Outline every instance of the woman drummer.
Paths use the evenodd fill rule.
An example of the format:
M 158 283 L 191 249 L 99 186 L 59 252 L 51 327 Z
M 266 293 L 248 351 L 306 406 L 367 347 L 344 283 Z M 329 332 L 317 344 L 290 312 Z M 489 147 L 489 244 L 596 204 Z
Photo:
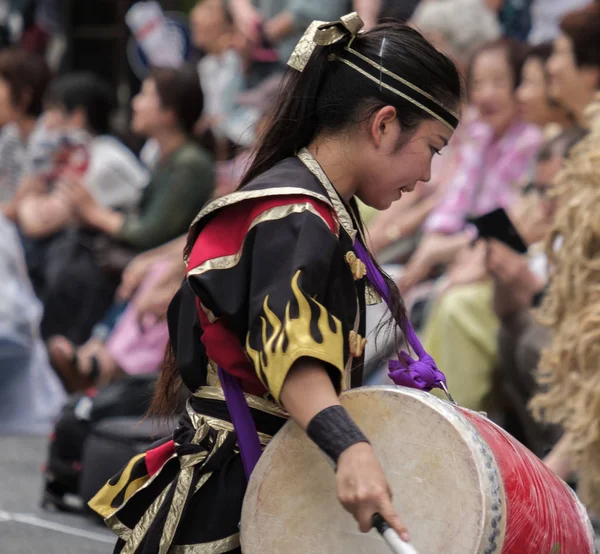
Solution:
M 365 338 L 365 305 L 377 297 L 365 278 L 367 267 L 377 268 L 368 255 L 356 198 L 381 211 L 429 178 L 432 158 L 446 146 L 458 122 L 455 112 L 461 99 L 460 79 L 454 64 L 414 30 L 397 23 L 386 23 L 359 35 L 362 23 L 355 13 L 329 24 L 313 23 L 289 60 L 292 66 L 267 129 L 238 191 L 207 204 L 191 227 L 186 255 L 188 276 L 168 312 L 172 348 L 154 398 L 154 412 L 173 414 L 182 389 L 191 391 L 174 437 L 131 460 L 89 504 L 120 537 L 115 552 L 129 553 L 204 552 L 241 552 L 238 527 L 247 480 L 222 385 L 233 378 L 241 387 L 263 446 L 291 416 L 335 464 L 339 502 L 356 518 L 361 531 L 368 532 L 377 512 L 407 541 L 409 533 L 394 509 L 385 475 L 369 443 L 337 399 L 341 390 L 360 385 Z M 385 275 L 392 315 L 403 329 L 408 325 L 400 293 Z M 407 368 L 414 361 L 402 356 Z

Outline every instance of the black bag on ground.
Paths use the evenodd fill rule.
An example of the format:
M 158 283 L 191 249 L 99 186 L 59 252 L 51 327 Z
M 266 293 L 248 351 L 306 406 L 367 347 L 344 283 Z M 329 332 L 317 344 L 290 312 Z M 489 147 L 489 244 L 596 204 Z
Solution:
M 48 457 L 44 470 L 44 486 L 42 506 L 51 509 L 80 512 L 84 506 L 79 494 L 81 476 L 84 469 L 83 460 L 84 446 L 94 425 L 102 421 L 110 421 L 115 418 L 129 417 L 139 421 L 148 410 L 155 388 L 157 376 L 153 374 L 126 378 L 109 385 L 96 392 L 81 393 L 74 395 L 69 399 L 56 423 L 54 430 L 50 437 Z
M 113 418 L 105 420 L 93 425 L 84 446 L 82 461 L 82 470 L 80 482 L 80 496 L 86 505 L 102 486 L 123 468 L 131 458 L 145 451 L 154 443 L 172 435 L 177 423 L 177 419 L 169 420 L 148 417 L 143 419 L 127 417 L 129 418 Z

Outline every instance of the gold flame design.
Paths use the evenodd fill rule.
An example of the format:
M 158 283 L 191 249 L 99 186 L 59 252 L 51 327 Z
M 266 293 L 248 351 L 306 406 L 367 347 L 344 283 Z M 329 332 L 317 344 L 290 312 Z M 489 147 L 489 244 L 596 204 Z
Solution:
M 330 315 L 325 307 L 315 300 L 306 296 L 300 288 L 298 282 L 301 271 L 299 269 L 291 280 L 291 288 L 298 306 L 298 317 L 292 318 L 290 314 L 291 301 L 287 303 L 283 321 L 268 307 L 269 295 L 265 299 L 263 305 L 264 316 L 261 316 L 262 328 L 262 349 L 256 350 L 250 346 L 250 335 L 247 336 L 246 347 L 247 352 L 263 385 L 267 388 L 275 400 L 279 402 L 280 393 L 287 374 L 294 362 L 303 357 L 315 358 L 329 364 L 340 371 L 340 384 L 344 369 L 344 344 L 341 321 L 335 317 Z M 319 309 L 317 325 L 322 337 L 320 343 L 311 335 L 311 324 L 312 316 L 311 303 Z M 269 336 L 267 321 L 273 330 Z M 333 320 L 333 331 L 329 319 Z

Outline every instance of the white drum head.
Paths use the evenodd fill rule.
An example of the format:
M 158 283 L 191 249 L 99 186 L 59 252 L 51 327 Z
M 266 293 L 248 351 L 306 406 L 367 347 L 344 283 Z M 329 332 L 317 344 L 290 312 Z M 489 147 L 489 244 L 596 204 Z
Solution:
M 400 387 L 365 387 L 343 393 L 342 403 L 370 440 L 384 468 L 394 495 L 394 505 L 410 531 L 412 544 L 420 554 L 484 554 L 495 542 L 499 553 L 503 542 L 506 518 L 503 487 L 495 460 L 486 444 L 481 441 L 474 427 L 449 404 L 426 393 Z M 389 549 L 375 531 L 361 534 L 354 520 L 341 506 L 336 497 L 334 471 L 324 456 L 295 423 L 290 422 L 272 439 L 251 476 L 243 507 L 241 527 L 241 541 L 244 554 L 389 554 Z

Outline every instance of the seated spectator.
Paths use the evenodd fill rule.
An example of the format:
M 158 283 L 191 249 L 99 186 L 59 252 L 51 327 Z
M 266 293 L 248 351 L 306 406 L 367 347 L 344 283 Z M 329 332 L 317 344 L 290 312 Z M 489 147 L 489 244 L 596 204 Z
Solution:
M 130 212 L 137 206 L 144 187 L 148 182 L 149 174 L 132 152 L 110 134 L 110 119 L 116 106 L 116 99 L 108 86 L 92 74 L 71 74 L 56 80 L 50 87 L 45 99 L 44 125 L 46 129 L 55 133 L 59 143 L 54 154 L 55 164 L 36 177 L 44 182 L 35 189 L 46 192 L 30 193 L 20 201 L 18 209 L 18 221 L 21 232 L 27 237 L 38 238 L 53 234 L 74 220 L 70 204 L 64 201 L 64 197 L 53 190 L 53 184 L 60 180 L 62 174 L 69 171 L 80 172 L 82 180 L 98 203 L 109 208 Z
M 117 302 L 108 312 L 102 322 L 96 325 L 89 340 L 82 346 L 78 348 L 64 336 L 53 337 L 49 342 L 48 347 L 52 364 L 71 393 L 94 385 L 101 385 L 120 378 L 124 375 L 135 375 L 159 371 L 168 339 L 168 331 L 165 316 L 168 305 L 186 274 L 182 254 L 187 237 L 183 236 L 165 245 L 139 255 L 126 267 L 117 295 Z
M 48 432 L 66 399 L 64 390 L 50 366 L 44 345 L 39 336 L 39 326 L 43 308 L 29 283 L 25 261 L 18 234 L 14 225 L 0 213 L 0 295 L 0 434 L 30 433 L 41 434 Z
M 574 122 L 567 109 L 556 99 L 551 97 L 550 90 L 550 81 L 547 69 L 547 63 L 552 53 L 552 43 L 543 43 L 531 48 L 526 57 L 523 67 L 521 84 L 517 90 L 517 95 L 520 113 L 524 120 L 536 125 L 543 129 L 547 138 L 563 129 L 574 126 Z
M 172 240 L 186 232 L 192 220 L 212 194 L 214 183 L 213 163 L 209 155 L 195 144 L 190 137 L 203 108 L 203 97 L 197 74 L 190 69 L 181 70 L 161 68 L 154 70 L 151 76 L 145 80 L 141 91 L 133 101 L 133 130 L 157 140 L 161 158 L 143 194 L 138 214 L 124 214 L 101 204 L 77 175 L 64 176 L 59 188 L 84 224 L 100 231 L 140 251 L 151 249 Z
M 481 215 L 499 207 L 509 208 L 518 195 L 519 187 L 525 184 L 532 161 L 541 141 L 541 133 L 536 127 L 522 121 L 519 116 L 515 92 L 520 83 L 522 60 L 520 47 L 515 43 L 505 40 L 487 44 L 474 55 L 468 76 L 469 97 L 479 116 L 477 120 L 469 124 L 461 141 L 456 170 L 446 187 L 444 198 L 425 223 L 425 235 L 419 247 L 410 260 L 400 280 L 401 289 L 406 292 L 430 275 L 437 266 L 451 264 L 461 249 L 470 243 L 472 236 L 466 227 L 468 217 Z
M 527 259 L 496 240 L 479 241 L 475 247 L 463 250 L 447 274 L 443 291 L 433 306 L 423 333 L 423 341 L 430 353 L 445 370 L 455 397 L 460 404 L 474 410 L 489 410 L 497 398 L 492 388 L 493 369 L 497 366 L 498 334 L 503 317 L 530 304 L 533 297 L 545 286 L 540 276 L 543 272 L 543 264 L 536 254 L 536 244 L 547 236 L 554 218 L 554 203 L 544 196 L 561 164 L 565 149 L 581 138 L 581 133 L 574 132 L 552 140 L 541 149 L 535 169 L 535 177 L 531 186 L 536 193 L 523 201 L 528 210 L 511 210 L 513 219 L 523 238 L 530 247 L 531 272 L 527 268 Z
M 201 0 L 190 13 L 190 25 L 194 45 L 205 53 L 197 65 L 205 101 L 200 130 L 210 129 L 219 143 L 219 150 L 227 149 L 226 140 L 234 145 L 248 146 L 253 142 L 256 135 L 255 127 L 261 114 L 256 108 L 239 105 L 240 94 L 248 88 L 248 82 L 257 78 L 249 74 L 256 68 L 256 64 L 246 60 L 247 42 L 236 27 L 224 0 Z M 218 159 L 224 159 L 227 155 L 220 155 Z
M 196 71 L 192 69 L 176 69 L 158 68 L 144 81 L 142 90 L 133 101 L 133 130 L 155 139 L 159 147 L 160 158 L 144 191 L 137 211 L 131 214 L 117 211 L 98 202 L 79 176 L 72 173 L 63 175 L 57 188 L 58 193 L 71 207 L 81 224 L 74 242 L 67 247 L 58 249 L 59 264 L 45 280 L 50 283 L 44 296 L 45 311 L 42 325 L 42 335 L 47 340 L 56 335 L 63 335 L 79 346 L 87 340 L 93 327 L 112 304 L 122 271 L 135 254 L 160 246 L 186 233 L 190 224 L 214 190 L 214 172 L 212 158 L 193 142 L 190 136 L 202 109 L 203 97 Z
M 16 191 L 26 168 L 26 152 L 28 144 L 35 134 L 37 121 L 42 111 L 42 103 L 46 88 L 51 76 L 48 68 L 41 56 L 19 49 L 7 49 L 0 52 L 0 208 L 6 217 L 16 220 L 17 199 L 28 190 L 26 188 Z
M 493 310 L 501 322 L 499 334 L 498 366 L 501 385 L 508 404 L 508 420 L 518 423 L 519 428 L 511 429 L 536 455 L 543 456 L 556 439 L 556 432 L 537 424 L 527 410 L 527 406 L 536 389 L 534 373 L 542 351 L 550 342 L 550 332 L 531 316 L 530 307 L 539 305 L 548 280 L 547 258 L 538 246 L 548 236 L 555 217 L 558 199 L 551 194 L 553 180 L 572 147 L 584 137 L 585 131 L 578 129 L 570 129 L 547 143 L 538 154 L 535 178 L 531 186 L 538 198 L 537 209 L 523 217 L 520 230 L 532 245 L 527 256 L 520 255 L 497 241 L 490 241 L 487 251 L 486 266 L 493 283 Z
M 600 311 L 598 288 L 600 260 L 598 214 L 600 205 L 598 156 L 600 141 L 600 104 L 598 94 L 600 79 L 600 4 L 595 2 L 578 11 L 567 14 L 561 23 L 562 35 L 556 40 L 554 53 L 549 63 L 553 95 L 563 100 L 590 132 L 581 142 L 574 147 L 554 183 L 555 193 L 566 200 L 559 205 L 552 233 L 560 242 L 557 249 L 553 239 L 548 240 L 546 250 L 551 278 L 541 307 L 542 321 L 551 329 L 552 339 L 540 358 L 537 375 L 540 390 L 532 402 L 535 416 L 544 422 L 560 424 L 564 430 L 563 437 L 546 460 L 550 467 L 564 475 L 572 470 L 577 472 L 577 492 L 588 509 L 596 515 L 600 514 L 600 409 L 598 315 Z
M 500 38 L 501 30 L 497 15 L 487 4 L 484 0 L 445 0 L 441 2 L 421 2 L 415 11 L 411 19 L 411 24 L 420 30 L 436 47 L 445 52 L 454 60 L 462 71 L 466 72 L 468 63 L 474 52 L 485 44 Z

